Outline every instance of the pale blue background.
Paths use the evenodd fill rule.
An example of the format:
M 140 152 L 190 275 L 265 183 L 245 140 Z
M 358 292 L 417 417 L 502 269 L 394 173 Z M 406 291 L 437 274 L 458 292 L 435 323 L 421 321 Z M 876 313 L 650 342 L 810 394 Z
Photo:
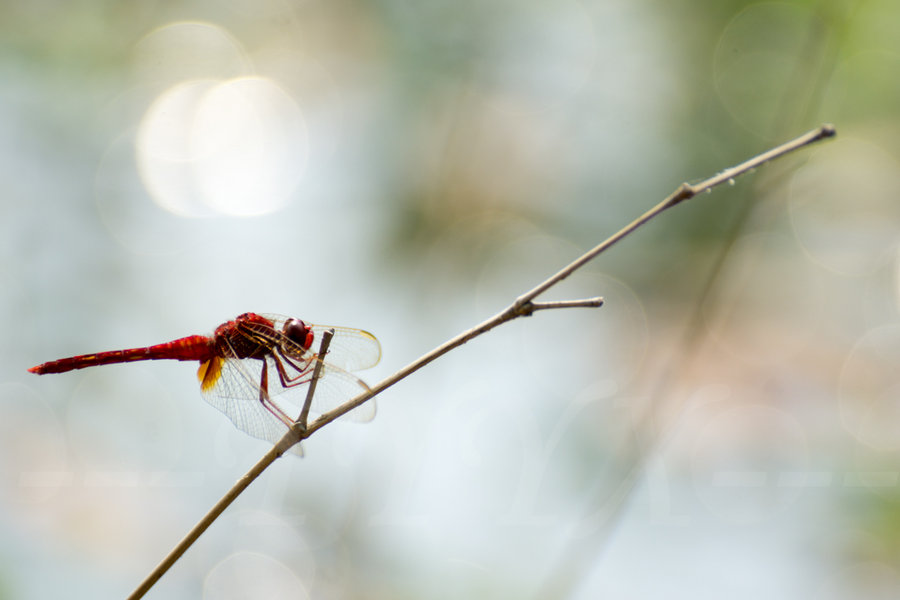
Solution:
M 159 583 L 150 598 L 410 597 L 889 598 L 898 592 L 898 292 L 899 16 L 894 2 L 682 3 L 652 2 L 234 2 L 223 3 L 3 3 L 0 32 L 0 308 L 7 324 L 0 357 L 0 597 L 124 597 L 264 450 L 263 443 L 243 435 L 200 398 L 193 364 L 139 363 L 36 378 L 26 368 L 62 356 L 156 343 L 211 329 L 245 310 L 276 312 L 374 331 L 384 347 L 383 361 L 363 377 L 373 383 L 463 329 L 476 324 L 662 198 L 684 180 L 706 176 L 830 119 L 840 137 L 676 209 L 579 272 L 547 298 L 606 296 L 604 308 L 538 314 L 472 342 L 379 397 L 379 414 L 370 425 L 335 423 L 306 443 L 306 457 L 279 460 Z M 261 216 L 180 217 L 156 205 L 138 167 L 141 127 L 155 101 L 185 80 L 221 83 L 249 77 L 278 88 L 290 102 L 284 118 L 235 126 L 257 105 L 204 114 L 206 139 L 177 119 L 171 130 L 210 153 L 260 144 L 281 167 L 275 180 L 239 161 L 205 176 L 226 190 L 259 181 L 260 196 L 241 200 L 277 205 Z M 184 21 L 200 23 L 213 42 L 189 34 L 179 43 L 153 36 Z M 722 249 L 731 251 L 709 295 L 700 294 Z

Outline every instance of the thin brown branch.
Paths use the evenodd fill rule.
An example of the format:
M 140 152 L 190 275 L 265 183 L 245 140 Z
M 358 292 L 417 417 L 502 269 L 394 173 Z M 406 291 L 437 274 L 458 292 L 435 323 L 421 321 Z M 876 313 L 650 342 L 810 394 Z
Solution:
M 169 553 L 131 594 L 129 600 L 142 598 L 153 586 L 235 499 L 273 462 L 292 447 L 306 437 L 306 423 L 310 407 L 322 366 L 321 358 L 325 356 L 334 333 L 333 328 L 323 333 L 318 352 L 316 363 L 301 413 L 284 437 L 270 450 L 242 477 L 234 485 L 202 518 Z
M 684 183 L 667 198 L 623 228 L 517 299 L 508 308 L 473 328 L 460 334 L 408 365 L 362 394 L 331 411 L 323 414 L 309 426 L 309 434 L 352 410 L 414 372 L 455 348 L 509 320 L 531 314 L 532 299 L 563 280 L 585 264 L 669 208 L 753 170 L 770 161 L 819 141 L 835 136 L 835 128 L 828 123 L 786 143 L 765 152 L 694 185 Z
M 334 334 L 334 329 L 329 329 L 323 333 L 322 340 L 320 344 L 318 355 L 306 397 L 300 415 L 295 424 L 305 431 L 307 428 L 308 417 L 313 396 L 315 391 L 322 367 L 324 358 L 330 345 L 331 340 Z
M 581 307 L 597 307 L 603 304 L 602 298 L 553 302 L 532 302 L 536 297 L 569 276 L 585 264 L 614 245 L 669 208 L 744 174 L 770 161 L 836 134 L 832 125 L 824 125 L 819 128 L 693 185 L 684 183 L 667 198 L 604 241 L 529 291 L 517 298 L 509 307 L 478 325 L 457 335 L 340 406 L 319 416 L 314 422 L 305 427 L 298 421 L 273 448 L 255 464 L 172 551 L 129 598 L 141 598 L 165 572 L 240 493 L 273 462 L 292 446 L 321 428 L 354 409 L 403 379 L 454 349 L 502 324 L 520 317 L 527 316 L 538 310 Z
M 135 600 L 143 597 L 153 586 L 235 499 L 273 462 L 283 453 L 281 442 L 271 449 L 242 477 L 228 491 L 183 538 L 128 597 L 129 600 Z
M 825 124 L 788 142 L 756 156 L 740 164 L 725 170 L 697 184 L 684 183 L 668 197 L 616 233 L 581 256 L 549 278 L 518 298 L 515 304 L 520 305 L 528 302 L 569 276 L 579 268 L 666 210 L 701 193 L 730 181 L 770 161 L 826 138 L 833 137 L 836 133 L 833 125 Z

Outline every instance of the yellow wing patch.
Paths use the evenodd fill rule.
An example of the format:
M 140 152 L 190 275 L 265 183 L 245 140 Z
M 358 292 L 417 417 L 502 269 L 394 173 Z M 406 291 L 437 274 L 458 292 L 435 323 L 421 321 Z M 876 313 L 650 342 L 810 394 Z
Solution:
M 201 363 L 197 374 L 198 378 L 201 383 L 201 390 L 205 392 L 209 391 L 216 383 L 220 377 L 223 361 L 218 357 L 214 357 L 209 360 Z

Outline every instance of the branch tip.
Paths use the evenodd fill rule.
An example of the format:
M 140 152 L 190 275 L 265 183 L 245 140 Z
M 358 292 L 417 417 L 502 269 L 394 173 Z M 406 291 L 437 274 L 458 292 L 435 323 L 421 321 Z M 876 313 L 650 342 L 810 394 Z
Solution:
M 592 308 L 601 307 L 604 303 L 603 297 L 593 297 L 593 298 L 559 301 L 537 302 L 529 302 L 529 315 L 535 311 L 541 310 L 572 308 Z

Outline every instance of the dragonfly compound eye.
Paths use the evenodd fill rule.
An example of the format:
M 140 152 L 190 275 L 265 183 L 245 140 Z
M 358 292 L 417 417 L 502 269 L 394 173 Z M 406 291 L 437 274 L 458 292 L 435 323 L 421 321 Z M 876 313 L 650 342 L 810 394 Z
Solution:
M 304 348 L 308 348 L 313 343 L 313 334 L 309 327 L 301 320 L 295 318 L 291 318 L 286 321 L 283 327 L 283 332 L 288 339 Z

